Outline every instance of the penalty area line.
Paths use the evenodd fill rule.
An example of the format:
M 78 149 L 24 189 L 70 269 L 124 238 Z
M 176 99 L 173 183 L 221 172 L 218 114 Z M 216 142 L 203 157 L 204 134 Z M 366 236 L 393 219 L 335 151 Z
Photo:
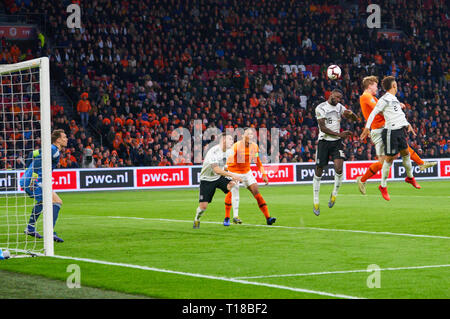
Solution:
M 290 274 L 268 275 L 256 276 L 234 277 L 233 279 L 256 279 L 271 278 L 290 277 L 309 276 L 322 275 L 337 274 L 358 273 L 362 273 L 373 272 L 373 270 L 360 269 L 358 270 L 335 271 L 321 272 L 304 273 Z M 381 268 L 375 270 L 384 271 L 408 270 L 415 269 L 424 269 L 435 268 L 450 267 L 450 264 L 445 264 L 443 265 L 433 265 L 419 266 L 387 268 Z
M 312 230 L 334 232 L 344 232 L 355 233 L 370 234 L 379 235 L 400 236 L 418 238 L 425 238 L 444 239 L 448 240 L 450 237 L 445 236 L 431 235 L 416 234 L 400 233 L 371 231 L 361 230 L 337 229 L 328 228 L 310 227 L 304 227 L 273 225 L 269 226 L 260 224 L 242 224 L 233 226 L 234 227 L 263 227 L 269 229 L 289 229 L 308 230 Z M 123 219 L 138 220 L 157 221 L 168 222 L 189 223 L 193 223 L 193 220 L 182 220 L 159 218 L 150 218 L 126 216 L 81 216 L 75 218 L 67 217 L 63 219 L 97 218 L 102 218 Z M 222 225 L 222 222 L 202 221 L 203 224 L 215 224 Z
M 371 231 L 359 230 L 337 229 L 326 228 L 312 227 L 303 227 L 289 226 L 273 225 L 269 226 L 260 224 L 243 224 L 241 225 L 235 225 L 238 227 L 263 227 L 269 229 L 275 228 L 276 229 L 289 229 L 308 230 L 312 230 L 334 232 L 348 232 L 353 233 L 372 234 L 379 235 L 402 236 L 408 237 L 427 238 L 446 239 L 450 239 L 450 237 L 433 235 L 411 234 L 403 233 L 383 232 Z M 156 221 L 173 222 L 177 222 L 192 223 L 192 220 L 178 220 L 174 219 L 154 218 L 133 217 L 117 216 L 89 216 L 93 218 L 98 217 L 104 217 L 116 219 L 126 219 L 143 220 Z M 203 221 L 201 223 L 208 224 L 222 224 L 221 222 Z
M 173 274 L 206 279 L 217 280 L 242 284 L 272 288 L 287 290 L 291 291 L 325 296 L 330 297 L 348 299 L 366 299 L 364 298 L 341 294 L 337 294 L 326 292 L 306 289 L 286 286 L 257 282 L 249 281 L 240 279 L 230 278 L 218 276 L 207 275 L 177 271 L 137 265 L 104 261 L 85 258 L 66 256 L 55 255 L 52 258 L 77 261 L 104 265 L 122 267 L 150 271 Z

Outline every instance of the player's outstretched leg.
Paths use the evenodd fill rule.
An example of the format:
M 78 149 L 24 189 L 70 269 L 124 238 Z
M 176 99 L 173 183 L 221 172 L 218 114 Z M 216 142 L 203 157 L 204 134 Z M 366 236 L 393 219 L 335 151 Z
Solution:
M 366 193 L 366 181 L 373 176 L 379 171 L 382 169 L 382 165 L 384 165 L 380 162 L 378 161 L 376 162 L 371 164 L 367 170 L 364 175 L 357 177 L 356 181 L 358 185 L 359 191 L 360 189 L 361 194 L 365 195 Z
M 408 145 L 408 150 L 412 161 L 413 160 L 419 167 L 420 171 L 424 171 L 428 168 L 437 165 L 437 162 L 424 162 L 414 150 L 409 146 Z
M 24 232 L 27 235 L 40 239 L 43 237 L 35 230 L 35 226 L 38 219 L 42 212 L 43 208 L 42 202 L 40 202 L 34 205 L 27 227 Z
M 405 182 L 409 183 L 415 187 L 415 188 L 420 189 L 421 187 L 416 181 L 413 175 L 412 171 L 413 171 L 411 162 L 410 155 L 408 152 L 406 155 L 402 156 L 403 165 L 405 168 L 407 176 L 405 179 Z

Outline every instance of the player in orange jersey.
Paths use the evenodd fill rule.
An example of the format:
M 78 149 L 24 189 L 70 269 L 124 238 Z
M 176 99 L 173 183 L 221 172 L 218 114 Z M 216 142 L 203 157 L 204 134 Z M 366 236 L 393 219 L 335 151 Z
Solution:
M 359 189 L 362 194 L 366 194 L 366 189 L 365 184 L 367 180 L 381 170 L 385 157 L 385 147 L 382 138 L 382 132 L 385 124 L 385 120 L 382 114 L 378 113 L 375 117 L 371 125 L 371 131 L 370 136 L 375 148 L 378 161 L 374 163 L 369 167 L 364 175 L 357 177 L 357 182 Z M 376 97 L 378 90 L 378 78 L 375 76 L 368 76 L 363 79 L 362 84 L 364 91 L 360 98 L 360 104 L 364 118 L 367 120 L 378 101 Z M 436 162 L 424 162 L 410 146 L 408 146 L 409 152 L 412 160 L 418 164 L 421 171 L 422 171 L 437 164 Z M 401 103 L 402 108 L 405 108 L 405 104 Z
M 263 175 L 263 179 L 266 185 L 268 184 L 268 178 L 265 172 L 259 156 L 259 149 L 257 144 L 251 141 L 254 137 L 253 129 L 247 128 L 244 132 L 243 138 L 233 145 L 233 155 L 228 158 L 227 163 L 227 169 L 231 172 L 240 177 L 244 186 L 252 193 L 256 200 L 260 209 L 265 216 L 267 225 L 271 225 L 276 222 L 276 217 L 271 217 L 265 201 L 259 191 L 257 182 L 250 168 L 252 161 L 256 162 L 257 167 Z M 230 214 L 231 206 L 233 209 L 233 223 L 240 224 L 243 222 L 238 217 L 239 201 L 239 183 L 231 188 L 231 192 L 226 195 L 225 202 L 225 213 L 224 226 L 230 226 Z

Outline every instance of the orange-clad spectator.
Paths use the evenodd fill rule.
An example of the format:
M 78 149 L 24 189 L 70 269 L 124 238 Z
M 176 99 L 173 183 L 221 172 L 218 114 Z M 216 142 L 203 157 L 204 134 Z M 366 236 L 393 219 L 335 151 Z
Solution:
M 114 124 L 117 125 L 119 125 L 123 127 L 125 123 L 124 123 L 123 119 L 122 119 L 118 117 L 117 116 L 114 120 Z
M 56 116 L 59 112 L 63 110 L 63 107 L 62 106 L 57 104 L 56 101 L 53 101 L 51 107 L 51 112 L 52 116 Z
M 128 67 L 129 63 L 127 59 L 122 59 L 120 62 L 124 68 Z
M 167 65 L 166 64 L 162 56 L 161 55 L 156 59 L 154 61 L 154 66 L 156 67 L 163 68 Z
M 162 118 L 161 116 L 160 123 L 164 125 L 168 124 L 169 121 L 167 117 L 165 116 L 163 116 Z
M 15 114 L 21 113 L 22 111 L 22 110 L 19 104 L 13 104 L 13 105 L 12 109 Z
M 250 105 L 253 107 L 257 107 L 259 105 L 259 101 L 256 96 L 256 94 L 252 94 L 254 95 L 250 98 Z
M 150 126 L 150 122 L 141 120 L 140 123 L 141 126 L 149 128 Z
M 249 79 L 247 74 L 244 81 L 244 89 L 249 89 L 250 87 L 249 83 L 250 85 Z
M 64 168 L 67 168 L 67 158 L 63 156 L 61 156 L 60 159 L 60 166 Z
M 81 98 L 78 103 L 77 106 L 77 111 L 81 118 L 81 123 L 84 128 L 86 128 L 88 124 L 89 116 L 89 112 L 92 108 L 90 103 L 88 99 L 88 94 L 89 93 L 85 92 L 81 94 Z
M 10 138 L 13 140 L 18 140 L 22 139 L 22 134 L 19 132 L 15 133 L 12 133 Z
M 116 133 L 113 143 L 113 148 L 117 150 L 119 150 L 120 146 L 123 142 L 123 140 L 121 134 L 122 133 Z
M 67 155 L 67 159 L 74 163 L 77 163 L 77 161 L 75 157 L 75 156 L 72 155 L 70 151 L 71 150 L 66 150 Z
M 158 127 L 160 123 L 159 121 L 155 119 L 155 120 L 152 121 L 150 125 L 150 127 Z
M 132 119 L 127 119 L 126 121 L 126 125 L 129 126 L 133 126 L 134 124 L 134 120 Z
M 381 65 L 383 63 L 383 59 L 381 55 L 380 55 L 378 51 L 374 56 L 375 62 L 379 65 Z
M 69 127 L 71 131 L 74 135 L 77 133 L 78 133 L 79 129 L 77 125 L 76 124 L 75 120 L 71 120 L 70 125 L 69 123 Z
M 290 124 L 293 126 L 295 125 L 296 121 L 295 116 L 294 118 L 294 114 L 291 113 L 289 117 Z
M 181 61 L 184 62 L 190 62 L 192 61 L 192 57 L 190 55 L 186 50 L 181 56 Z
M 40 120 L 40 109 L 37 105 L 33 103 L 32 106 L 33 117 L 38 120 Z
M 13 63 L 17 63 L 19 61 L 19 57 L 21 53 L 20 49 L 19 48 L 16 44 L 13 44 L 10 50 L 12 61 Z
M 127 132 L 124 138 L 125 145 L 126 144 L 132 145 L 130 144 L 132 144 L 132 140 L 130 132 Z
M 163 157 L 158 165 L 159 166 L 169 166 L 171 165 L 169 161 L 168 161 L 166 157 Z
M 32 50 L 30 49 L 28 49 L 25 57 L 25 60 L 29 60 L 33 59 L 33 57 Z
M 103 119 L 102 123 L 105 125 L 110 125 L 111 123 L 110 119 L 106 118 L 104 119 Z

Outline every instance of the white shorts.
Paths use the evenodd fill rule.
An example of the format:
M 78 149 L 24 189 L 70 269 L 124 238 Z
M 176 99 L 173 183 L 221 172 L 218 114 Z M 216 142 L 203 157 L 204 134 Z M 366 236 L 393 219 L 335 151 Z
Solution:
M 381 128 L 372 130 L 370 134 L 371 140 L 375 146 L 376 154 L 378 157 L 381 156 L 385 156 L 385 146 L 383 142 L 382 136 L 382 132 L 384 128 Z
M 256 179 L 253 175 L 251 169 L 250 171 L 244 174 L 234 173 L 232 173 L 238 176 L 242 179 L 242 183 L 239 184 L 243 184 L 246 188 L 253 184 L 257 183 Z M 239 186 L 238 184 L 237 186 Z

